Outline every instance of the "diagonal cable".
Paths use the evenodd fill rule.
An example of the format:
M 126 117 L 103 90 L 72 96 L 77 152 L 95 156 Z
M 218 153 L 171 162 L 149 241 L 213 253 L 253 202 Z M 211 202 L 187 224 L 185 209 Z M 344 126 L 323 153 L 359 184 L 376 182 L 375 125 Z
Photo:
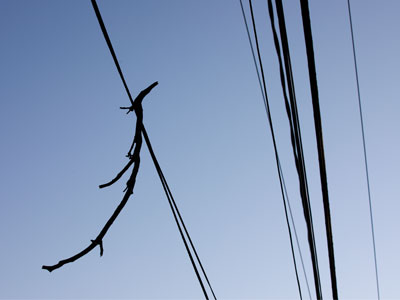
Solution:
M 128 96 L 131 103 L 133 106 L 133 99 L 130 92 L 126 82 L 120 66 L 114 50 L 110 39 L 103 21 L 100 13 L 99 9 L 95 0 L 91 0 L 92 5 L 93 7 L 100 26 L 110 52 L 113 58 L 115 64 Z
M 142 126 L 142 133 L 145 139 L 161 181 L 172 211 L 175 220 L 186 249 L 199 282 L 205 297 L 208 300 L 209 298 L 203 282 L 198 270 L 196 264 L 192 255 L 188 244 L 182 230 L 181 225 L 178 220 L 177 213 L 194 252 L 197 260 L 202 270 L 204 276 L 210 288 L 215 299 L 216 299 L 215 295 L 204 269 L 199 257 L 188 232 L 174 200 L 165 179 L 160 167 L 156 159 L 149 140 L 146 132 L 144 126 Z M 125 80 L 117 58 L 110 39 L 103 21 L 99 10 L 97 5 L 96 0 L 91 0 L 94 10 L 110 52 L 112 56 L 125 88 L 132 105 L 132 107 L 130 108 L 123 107 L 122 109 L 128 109 L 128 112 L 134 110 L 135 110 L 134 101 L 133 101 L 128 87 Z M 131 148 L 132 150 L 133 144 Z M 107 186 L 107 184 L 103 186 Z
M 163 186 L 165 192 L 174 215 L 176 222 L 178 222 L 176 215 L 177 215 L 191 246 L 204 276 L 211 291 L 213 295 L 214 299 L 217 299 L 210 282 L 196 250 L 186 226 L 170 189 L 166 180 L 156 157 L 145 127 L 143 125 L 142 133 L 154 164 Z M 188 252 L 191 259 L 192 261 L 192 255 Z M 186 242 L 184 246 L 187 246 Z M 176 210 L 176 214 L 175 213 Z
M 336 275 L 335 261 L 333 241 L 331 219 L 329 199 L 327 176 L 323 140 L 322 125 L 319 101 L 319 97 L 314 52 L 311 25 L 308 0 L 300 0 L 302 18 L 308 65 L 310 86 L 311 91 L 314 121 L 316 136 L 318 155 L 320 174 L 321 186 L 323 202 L 327 243 L 330 271 L 332 294 L 333 299 L 338 299 L 338 295 Z
M 354 37 L 350 1 L 347 1 L 348 7 L 349 18 L 351 33 L 352 43 L 354 63 L 355 72 L 358 98 L 359 110 L 360 119 L 362 136 L 365 167 L 367 185 L 368 193 L 369 207 L 371 228 L 372 238 L 374 257 L 374 264 L 375 268 L 376 284 L 377 294 L 378 300 L 380 299 L 380 293 L 378 272 L 377 255 L 376 251 L 375 234 L 373 216 L 371 195 L 370 186 L 369 176 L 367 155 L 365 135 L 364 125 L 363 118 L 361 96 L 360 91 L 358 71 Z

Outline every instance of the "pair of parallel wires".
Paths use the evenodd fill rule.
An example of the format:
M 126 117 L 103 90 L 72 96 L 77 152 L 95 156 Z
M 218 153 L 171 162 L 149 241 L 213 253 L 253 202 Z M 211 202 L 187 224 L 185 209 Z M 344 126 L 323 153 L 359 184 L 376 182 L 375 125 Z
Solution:
M 154 165 L 158 174 L 175 220 L 177 226 L 194 270 L 204 295 L 207 300 L 209 299 L 208 293 L 205 284 L 197 266 L 198 264 L 214 299 L 217 299 L 213 289 L 191 238 L 180 212 L 169 187 L 156 157 L 144 125 L 142 128 L 142 133 L 149 151 Z M 126 91 L 130 101 L 133 105 L 133 100 L 114 50 L 110 39 L 100 13 L 96 0 L 91 0 L 92 5 L 106 42 Z M 192 252 L 194 253 L 194 258 L 192 253 Z

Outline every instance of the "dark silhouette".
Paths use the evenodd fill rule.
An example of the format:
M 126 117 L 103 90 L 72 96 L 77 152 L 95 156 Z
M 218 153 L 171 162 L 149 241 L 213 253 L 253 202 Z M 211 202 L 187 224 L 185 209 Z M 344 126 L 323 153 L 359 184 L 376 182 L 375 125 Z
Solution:
M 140 164 L 140 152 L 142 144 L 143 116 L 142 102 L 144 98 L 159 82 L 155 82 L 141 92 L 140 92 L 130 107 L 121 107 L 121 109 L 128 109 L 128 112 L 135 111 L 137 117 L 135 133 L 132 145 L 128 152 L 129 162 L 114 179 L 107 183 L 99 186 L 101 188 L 109 186 L 118 181 L 121 177 L 129 168 L 133 163 L 134 166 L 130 177 L 127 182 L 124 196 L 120 203 L 95 239 L 91 240 L 91 244 L 83 250 L 72 257 L 59 261 L 57 264 L 49 266 L 44 265 L 42 268 L 50 272 L 61 267 L 66 264 L 73 262 L 87 254 L 97 246 L 100 246 L 100 256 L 102 256 L 104 251 L 103 246 L 103 238 L 126 204 L 133 191 Z M 130 153 L 134 147 L 133 155 Z
M 319 97 L 315 63 L 313 43 L 310 15 L 308 3 L 308 0 L 300 0 L 304 34 L 309 72 L 309 77 L 312 100 L 314 119 L 314 124 L 315 128 L 318 153 L 320 174 L 321 188 L 322 192 L 327 242 L 330 270 L 332 293 L 333 299 L 338 299 L 338 292 L 337 285 L 335 261 L 333 239 L 332 230 L 330 209 L 328 187 L 323 140 L 322 125 L 319 101 Z
M 169 203 L 173 215 L 186 249 L 196 275 L 206 299 L 209 299 L 203 280 L 199 272 L 194 258 L 191 252 L 192 250 L 214 298 L 217 299 L 210 282 L 193 243 L 170 189 L 155 155 L 151 144 L 143 123 L 143 115 L 142 102 L 144 98 L 159 82 L 155 82 L 147 88 L 140 92 L 138 96 L 133 100 L 120 66 L 99 10 L 95 0 L 91 0 L 92 5 L 108 47 L 113 59 L 128 96 L 131 103 L 131 107 L 119 107 L 127 110 L 127 114 L 132 111 L 135 111 L 137 118 L 135 134 L 132 144 L 126 156 L 130 159 L 126 166 L 121 170 L 114 179 L 107 183 L 99 186 L 101 188 L 109 186 L 113 184 L 120 179 L 133 163 L 134 165 L 132 173 L 127 183 L 126 189 L 124 190 L 125 194 L 121 202 L 103 228 L 95 240 L 91 240 L 91 244 L 79 253 L 52 266 L 41 266 L 50 272 L 68 263 L 75 261 L 88 253 L 99 244 L 101 257 L 103 253 L 103 239 L 108 230 L 124 207 L 133 191 L 140 163 L 140 152 L 142 144 L 142 133 L 150 153 Z
M 282 45 L 283 60 L 281 53 L 281 48 L 275 24 L 272 0 L 268 0 L 268 7 L 275 48 L 278 59 L 281 84 L 290 129 L 290 133 L 294 159 L 296 168 L 298 174 L 300 193 L 302 201 L 303 211 L 307 227 L 307 233 L 313 269 L 315 290 L 317 299 L 322 299 L 322 293 L 319 270 L 314 230 L 308 185 L 304 156 L 297 106 L 294 81 L 292 71 L 291 63 L 283 6 L 281 0 L 275 1 L 278 20 L 280 37 Z M 288 91 L 287 94 L 286 87 Z
M 140 152 L 142 144 L 142 133 L 150 153 L 152 159 L 167 197 L 173 215 L 186 249 L 199 282 L 206 299 L 209 299 L 206 289 L 190 249 L 191 248 L 204 276 L 214 298 L 217 299 L 207 275 L 196 250 L 170 189 L 155 155 L 146 130 L 143 123 L 143 115 L 142 102 L 144 98 L 159 82 L 155 82 L 139 93 L 130 107 L 120 107 L 120 109 L 126 109 L 127 113 L 134 111 L 137 117 L 135 133 L 132 144 L 127 155 L 129 161 L 123 169 L 118 173 L 116 177 L 107 183 L 98 186 L 102 188 L 110 186 L 119 180 L 132 164 L 134 165 L 131 175 L 127 182 L 124 196 L 120 203 L 97 237 L 93 240 L 91 244 L 83 250 L 70 258 L 59 261 L 57 264 L 50 266 L 42 266 L 42 269 L 46 269 L 50 272 L 76 260 L 82 257 L 91 251 L 98 245 L 100 248 L 100 256 L 104 253 L 103 244 L 103 238 L 126 204 L 130 196 L 133 192 L 140 164 Z M 188 241 L 185 240 L 187 236 Z

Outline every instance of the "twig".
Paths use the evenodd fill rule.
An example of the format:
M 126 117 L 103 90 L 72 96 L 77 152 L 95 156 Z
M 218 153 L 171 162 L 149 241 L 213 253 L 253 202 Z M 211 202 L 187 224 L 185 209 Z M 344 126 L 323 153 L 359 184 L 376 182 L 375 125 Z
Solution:
M 133 142 L 136 146 L 128 164 L 124 168 L 113 180 L 106 184 L 99 186 L 102 187 L 109 186 L 117 181 L 128 169 L 133 163 L 134 165 L 132 173 L 126 184 L 126 188 L 124 196 L 120 203 L 104 226 L 97 237 L 93 241 L 92 239 L 90 245 L 80 252 L 69 258 L 59 261 L 57 264 L 49 266 L 43 265 L 42 268 L 50 272 L 61 267 L 66 264 L 73 262 L 87 254 L 97 246 L 100 248 L 100 256 L 102 256 L 104 251 L 103 246 L 103 238 L 126 204 L 133 191 L 140 164 L 140 152 L 142 144 L 143 113 L 142 102 L 144 98 L 159 82 L 155 82 L 141 92 L 140 92 L 134 101 L 131 107 L 127 108 L 130 111 L 135 111 L 137 117 L 135 134 Z
M 122 176 L 129 168 L 134 162 L 133 155 L 130 158 L 129 162 L 127 164 L 122 170 L 123 171 L 119 172 L 115 178 L 109 182 L 98 186 L 100 187 L 98 188 L 102 188 L 107 187 L 113 184 L 119 180 Z

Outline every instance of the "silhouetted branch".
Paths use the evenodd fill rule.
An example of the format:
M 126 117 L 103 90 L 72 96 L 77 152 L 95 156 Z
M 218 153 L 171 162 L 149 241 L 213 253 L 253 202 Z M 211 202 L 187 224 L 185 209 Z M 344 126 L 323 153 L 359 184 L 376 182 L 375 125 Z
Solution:
M 133 102 L 133 104 L 129 107 L 120 107 L 120 109 L 128 109 L 127 114 L 130 112 L 135 110 L 137 105 L 141 105 L 142 102 L 144 98 L 154 87 L 158 85 L 158 82 L 156 81 L 148 87 L 140 92 Z
M 92 243 L 86 248 L 77 254 L 67 259 L 61 260 L 57 264 L 50 266 L 42 266 L 42 269 L 48 270 L 50 272 L 61 267 L 66 264 L 73 262 L 78 259 L 85 255 L 94 249 L 98 244 L 100 248 L 100 254 L 102 257 L 103 251 L 103 243 L 102 241 L 106 233 L 120 213 L 127 202 L 130 196 L 133 192 L 133 190 L 140 163 L 139 153 L 140 149 L 136 153 L 137 154 L 135 164 L 130 178 L 127 183 L 127 189 L 122 200 L 95 240 L 92 240 Z
M 126 166 L 121 170 L 114 179 L 107 183 L 100 185 L 99 184 L 99 188 L 103 188 L 111 185 L 118 181 L 122 176 L 129 168 L 134 162 L 133 156 L 132 156 Z
M 126 188 L 124 196 L 120 203 L 95 239 L 91 241 L 90 245 L 80 252 L 69 258 L 60 261 L 56 264 L 51 266 L 42 265 L 42 269 L 48 270 L 50 272 L 61 267 L 66 264 L 73 262 L 87 254 L 97 246 L 100 248 L 100 256 L 102 256 L 104 251 L 103 246 L 103 238 L 126 204 L 133 191 L 140 164 L 140 152 L 142 144 L 143 113 L 142 102 L 144 97 L 159 83 L 155 82 L 139 94 L 136 98 L 130 110 L 131 111 L 135 111 L 137 117 L 135 135 L 133 141 L 136 146 L 128 164 L 124 168 L 113 180 L 106 184 L 99 186 L 102 187 L 109 186 L 118 180 L 129 168 L 133 163 L 134 165 L 131 175 L 126 184 Z
M 143 99 L 154 87 L 158 85 L 158 82 L 155 82 L 148 87 L 140 92 L 133 102 L 132 106 L 128 107 L 120 107 L 120 109 L 126 109 L 128 110 L 127 114 L 131 111 L 135 110 L 135 107 L 141 107 Z M 105 184 L 100 185 L 99 188 L 103 188 L 111 185 L 118 181 L 134 162 L 132 153 L 131 152 L 136 142 L 135 138 L 134 138 L 131 146 L 128 152 L 127 157 L 131 159 L 130 160 L 124 168 L 117 175 L 114 179 L 109 182 Z M 142 127 L 137 125 L 136 127 L 136 131 L 135 136 L 141 128 Z

